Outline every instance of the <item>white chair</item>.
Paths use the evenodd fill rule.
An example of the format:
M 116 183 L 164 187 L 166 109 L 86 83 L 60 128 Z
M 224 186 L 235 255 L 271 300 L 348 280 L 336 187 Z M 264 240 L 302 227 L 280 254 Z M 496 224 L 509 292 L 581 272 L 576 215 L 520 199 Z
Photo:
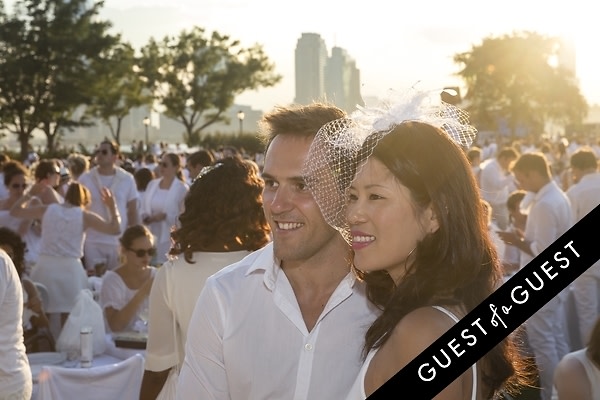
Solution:
M 107 400 L 138 400 L 144 368 L 144 359 L 142 355 L 136 354 L 129 358 L 114 364 L 87 368 L 67 368 L 59 366 L 43 366 L 38 377 L 39 386 L 36 400 L 62 400 L 66 399 Z

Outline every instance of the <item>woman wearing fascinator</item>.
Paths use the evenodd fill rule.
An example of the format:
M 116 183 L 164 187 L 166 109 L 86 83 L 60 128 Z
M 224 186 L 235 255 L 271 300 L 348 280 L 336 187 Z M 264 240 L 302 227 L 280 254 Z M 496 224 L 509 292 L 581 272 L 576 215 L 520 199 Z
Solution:
M 492 293 L 502 279 L 498 257 L 488 235 L 479 199 L 477 185 L 464 151 L 475 137 L 476 129 L 469 125 L 466 113 L 451 105 L 434 100 L 430 92 L 413 92 L 393 103 L 370 109 L 361 108 L 348 119 L 335 121 L 324 126 L 318 133 L 304 168 L 304 176 L 327 221 L 342 233 L 354 250 L 354 270 L 358 277 L 366 282 L 368 297 L 383 311 L 366 332 L 364 348 L 364 364 L 346 400 L 365 399 L 380 387 Z M 492 399 L 527 382 L 526 366 L 513 348 L 514 344 L 510 337 L 501 343 L 437 395 L 434 399 Z

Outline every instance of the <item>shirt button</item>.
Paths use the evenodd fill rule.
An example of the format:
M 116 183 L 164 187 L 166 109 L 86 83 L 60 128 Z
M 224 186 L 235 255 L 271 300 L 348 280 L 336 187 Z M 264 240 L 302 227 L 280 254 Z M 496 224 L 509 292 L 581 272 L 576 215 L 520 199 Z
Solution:
M 309 343 L 305 345 L 305 350 L 310 351 L 314 348 L 313 347 L 312 344 Z

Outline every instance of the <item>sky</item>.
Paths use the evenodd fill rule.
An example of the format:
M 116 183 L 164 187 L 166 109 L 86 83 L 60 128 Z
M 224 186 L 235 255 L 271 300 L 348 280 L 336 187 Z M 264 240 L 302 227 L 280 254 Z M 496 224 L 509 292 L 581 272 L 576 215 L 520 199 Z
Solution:
M 167 35 L 176 35 L 182 30 L 197 26 L 238 39 L 244 47 L 260 44 L 271 61 L 275 63 L 275 71 L 284 78 L 274 87 L 245 92 L 236 98 L 236 104 L 251 106 L 255 109 L 266 111 L 278 104 L 288 104 L 294 100 L 294 52 L 297 41 L 304 32 L 319 33 L 330 51 L 333 46 L 343 47 L 355 61 L 360 71 L 363 97 L 384 97 L 387 89 L 401 90 L 416 85 L 422 89 L 435 89 L 451 85 L 463 86 L 461 80 L 455 76 L 460 66 L 452 61 L 455 54 L 471 50 L 487 37 L 504 35 L 519 31 L 531 31 L 570 38 L 576 45 L 577 73 L 581 91 L 590 104 L 600 104 L 600 58 L 596 41 L 600 34 L 600 28 L 592 2 L 581 0 L 562 1 L 506 0 L 499 2 L 468 0 L 421 0 L 404 2 L 385 0 L 374 0 L 355 2 L 336 0 L 304 0 L 300 1 L 256 0 L 106 0 L 100 16 L 113 22 L 113 30 L 138 49 L 152 37 L 160 39 Z M 8 7 L 15 1 L 5 1 Z

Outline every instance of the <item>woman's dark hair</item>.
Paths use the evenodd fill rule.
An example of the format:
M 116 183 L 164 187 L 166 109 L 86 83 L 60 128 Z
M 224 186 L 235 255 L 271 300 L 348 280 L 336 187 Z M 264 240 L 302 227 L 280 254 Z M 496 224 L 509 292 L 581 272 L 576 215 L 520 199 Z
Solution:
M 181 159 L 178 154 L 174 153 L 167 153 L 162 156 L 163 160 L 165 157 L 169 159 L 172 165 L 177 168 L 176 176 L 179 180 L 184 181 L 185 181 L 185 179 L 183 175 L 181 164 Z
M 9 161 L 3 165 L 4 180 L 4 184 L 8 187 L 15 176 L 24 175 L 22 176 L 28 177 L 29 173 L 26 167 L 20 162 L 15 160 L 16 161 Z
M 145 237 L 149 238 L 152 243 L 154 243 L 154 237 L 150 230 L 145 225 L 139 224 L 138 225 L 134 225 L 127 228 L 122 235 L 119 240 L 122 247 L 126 249 L 130 249 L 133 241 L 139 238 Z
M 186 261 L 192 263 L 192 253 L 196 251 L 204 251 L 223 252 L 241 250 L 255 251 L 268 243 L 270 230 L 262 208 L 262 191 L 264 184 L 254 167 L 240 158 L 233 157 L 224 159 L 211 166 L 205 168 L 194 181 L 185 199 L 185 211 L 179 216 L 180 228 L 171 234 L 176 245 L 171 249 L 171 254 L 184 254 Z
M 34 176 L 37 181 L 47 178 L 49 174 L 59 173 L 59 166 L 55 159 L 49 159 L 45 160 L 40 160 L 35 169 Z
M 26 244 L 18 233 L 9 228 L 5 227 L 0 227 L 0 246 L 8 246 L 12 249 L 12 253 L 11 258 L 17 270 L 19 277 L 23 277 L 22 276 L 25 270 L 25 258 Z
M 501 282 L 502 274 L 498 256 L 489 236 L 483 214 L 476 182 L 464 151 L 442 130 L 422 122 L 404 122 L 380 139 L 373 151 L 372 156 L 384 164 L 394 175 L 399 182 L 410 190 L 411 198 L 417 213 L 432 206 L 440 227 L 436 232 L 429 234 L 417 244 L 414 263 L 408 266 L 406 276 L 396 284 L 385 271 L 376 271 L 367 274 L 357 271 L 358 277 L 366 281 L 368 298 L 384 311 L 367 331 L 364 351 L 379 347 L 387 341 L 399 321 L 412 311 L 424 306 L 443 305 L 463 305 L 468 313 L 490 295 Z M 511 341 L 505 340 L 489 352 L 481 361 L 482 380 L 492 393 L 504 385 L 514 388 L 507 380 L 518 375 L 515 369 L 519 367 L 519 359 Z M 521 377 L 514 384 L 523 382 Z M 376 132 L 373 137 L 382 135 Z
M 136 185 L 138 191 L 145 191 L 149 182 L 155 178 L 154 172 L 148 168 L 143 167 L 134 172 L 134 177 Z

